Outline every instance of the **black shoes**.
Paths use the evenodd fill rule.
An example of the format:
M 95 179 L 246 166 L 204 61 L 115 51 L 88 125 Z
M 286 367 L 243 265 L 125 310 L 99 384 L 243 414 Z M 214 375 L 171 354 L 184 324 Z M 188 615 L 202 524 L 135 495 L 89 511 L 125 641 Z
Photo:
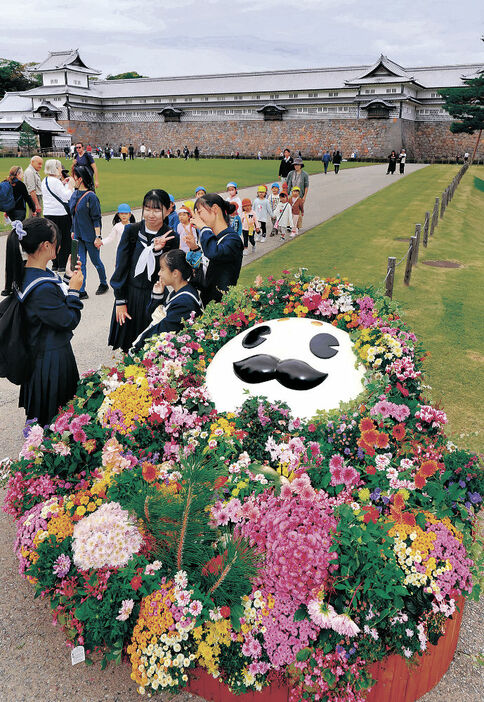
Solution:
M 79 293 L 79 298 L 82 299 L 88 299 L 88 293 L 85 291 L 83 291 Z
M 109 286 L 105 283 L 106 284 L 100 284 L 95 294 L 97 295 L 101 295 L 105 293 L 109 290 Z

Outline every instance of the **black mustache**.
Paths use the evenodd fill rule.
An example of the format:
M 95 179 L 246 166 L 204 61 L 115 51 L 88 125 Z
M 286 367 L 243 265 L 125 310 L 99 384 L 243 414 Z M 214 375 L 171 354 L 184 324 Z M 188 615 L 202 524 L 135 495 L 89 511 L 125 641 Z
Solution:
M 259 354 L 233 363 L 235 375 L 244 382 L 253 384 L 275 379 L 286 388 L 296 390 L 308 390 L 316 387 L 328 377 L 327 373 L 318 371 L 305 362 L 295 359 L 280 360 L 274 356 L 263 354 Z

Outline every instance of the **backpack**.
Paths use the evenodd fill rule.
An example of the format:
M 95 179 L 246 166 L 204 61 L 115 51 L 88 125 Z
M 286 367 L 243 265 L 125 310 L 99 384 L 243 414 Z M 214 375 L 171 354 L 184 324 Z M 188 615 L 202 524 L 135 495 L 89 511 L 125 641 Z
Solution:
M 30 292 L 39 285 L 51 281 L 44 279 L 34 282 L 22 295 L 14 284 L 14 292 L 0 304 L 0 377 L 4 377 L 14 384 L 21 385 L 29 380 L 33 372 L 38 346 L 34 348 L 28 338 L 28 323 L 23 303 Z
M 8 180 L 5 180 L 0 183 L 0 211 L 7 212 L 11 210 L 15 209 L 15 200 L 12 185 Z

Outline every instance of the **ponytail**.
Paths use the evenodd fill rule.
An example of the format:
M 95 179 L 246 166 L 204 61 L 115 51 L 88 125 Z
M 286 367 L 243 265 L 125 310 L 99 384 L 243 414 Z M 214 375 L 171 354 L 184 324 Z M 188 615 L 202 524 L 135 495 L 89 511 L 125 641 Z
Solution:
M 227 225 L 230 225 L 230 216 L 237 212 L 237 205 L 224 199 L 219 195 L 215 193 L 209 193 L 197 198 L 193 209 L 197 210 L 201 207 L 209 208 L 216 204 L 220 209 Z
M 189 281 L 193 275 L 193 269 L 186 259 L 186 255 L 184 251 L 180 249 L 173 249 L 162 254 L 159 261 L 163 260 L 169 269 L 171 271 L 178 270 L 184 280 Z
M 56 249 L 60 241 L 59 231 L 56 225 L 51 220 L 40 217 L 30 217 L 22 223 L 23 229 L 25 233 L 20 240 L 16 228 L 12 229 L 7 239 L 6 252 L 6 281 L 12 285 L 16 285 L 19 289 L 23 283 L 24 266 L 21 249 L 28 255 L 34 254 L 42 243 L 46 241 L 56 244 Z

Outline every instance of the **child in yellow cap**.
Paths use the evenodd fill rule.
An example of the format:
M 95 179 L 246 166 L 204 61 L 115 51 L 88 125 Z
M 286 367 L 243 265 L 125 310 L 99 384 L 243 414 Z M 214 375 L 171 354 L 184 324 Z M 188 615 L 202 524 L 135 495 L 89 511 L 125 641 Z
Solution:
M 257 190 L 257 196 L 252 203 L 254 211 L 259 222 L 261 231 L 256 240 L 261 241 L 265 241 L 266 237 L 267 225 L 272 216 L 272 212 L 270 204 L 266 196 L 267 194 L 267 187 L 264 185 L 260 185 Z

